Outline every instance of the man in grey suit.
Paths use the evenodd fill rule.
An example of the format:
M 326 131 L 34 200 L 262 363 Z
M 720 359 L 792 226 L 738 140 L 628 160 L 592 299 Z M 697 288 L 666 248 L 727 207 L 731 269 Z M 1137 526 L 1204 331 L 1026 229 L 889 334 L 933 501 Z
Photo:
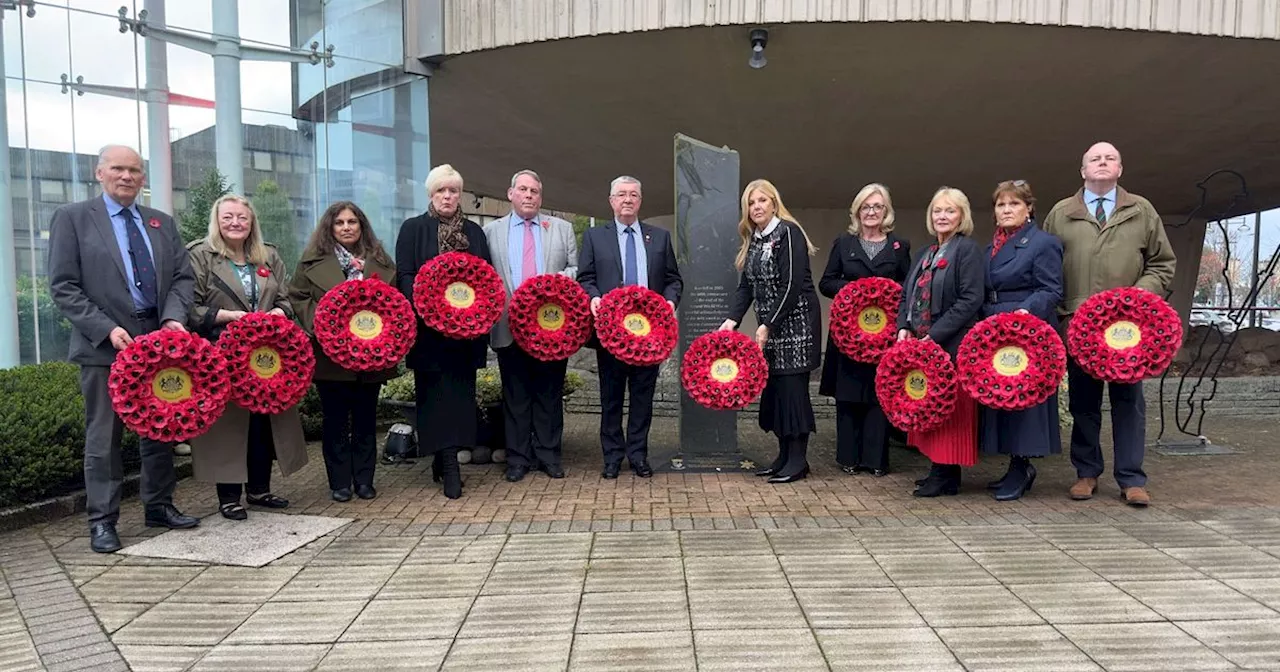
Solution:
M 504 424 L 508 466 L 505 476 L 510 483 L 520 481 L 534 467 L 553 478 L 564 478 L 561 460 L 563 429 L 563 406 L 562 391 L 568 360 L 545 362 L 526 353 L 514 342 L 505 312 L 491 333 L 491 344 L 498 356 L 503 394 Z M 507 216 L 489 223 L 484 229 L 495 266 L 506 287 L 508 299 L 525 280 L 537 275 L 555 273 L 574 279 L 577 272 L 577 245 L 572 225 L 565 220 L 541 214 L 542 184 L 537 174 L 529 169 L 514 174 L 507 194 L 513 210 Z
M 142 159 L 132 148 L 111 145 L 101 150 L 95 174 L 103 192 L 99 197 L 59 207 L 50 224 L 48 264 L 52 299 L 73 328 L 69 359 L 80 366 L 80 382 L 86 410 L 85 483 L 91 549 L 108 554 L 122 547 L 116 531 L 123 473 L 120 445 L 123 425 L 112 409 L 107 385 L 110 367 L 119 351 L 125 349 L 136 337 L 162 328 L 183 331 L 193 299 L 194 281 L 190 260 L 171 216 L 136 203 L 145 182 Z M 148 527 L 189 528 L 198 525 L 198 519 L 180 513 L 171 502 L 176 480 L 171 445 L 143 439 L 140 446 L 141 466 L 140 496 L 145 506 L 145 522 Z

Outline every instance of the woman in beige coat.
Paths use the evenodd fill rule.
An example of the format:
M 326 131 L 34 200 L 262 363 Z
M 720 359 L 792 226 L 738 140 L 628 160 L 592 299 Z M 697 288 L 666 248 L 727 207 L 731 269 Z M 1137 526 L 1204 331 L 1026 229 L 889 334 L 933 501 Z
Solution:
M 284 263 L 275 249 L 264 242 L 252 205 L 243 197 L 231 194 L 219 198 L 212 207 L 207 237 L 188 246 L 196 282 L 191 318 L 193 330 L 214 342 L 229 324 L 253 311 L 292 317 L 292 309 L 286 297 Z M 271 493 L 270 480 L 273 457 L 279 461 L 282 474 L 287 476 L 307 464 L 308 457 L 299 414 L 296 407 L 275 415 L 253 414 L 231 402 L 222 415 L 207 432 L 191 441 L 195 479 L 216 484 L 220 513 L 231 520 L 246 520 L 247 512 L 240 502 L 242 484 L 247 484 L 246 501 L 252 505 L 278 509 L 288 507 L 288 501 Z

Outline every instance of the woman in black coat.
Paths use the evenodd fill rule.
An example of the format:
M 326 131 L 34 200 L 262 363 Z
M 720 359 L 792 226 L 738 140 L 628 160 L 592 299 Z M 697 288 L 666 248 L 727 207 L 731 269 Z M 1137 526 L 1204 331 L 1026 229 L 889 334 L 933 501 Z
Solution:
M 819 392 L 835 399 L 837 412 L 837 462 L 846 474 L 866 472 L 878 477 L 888 474 L 888 443 L 890 427 L 875 393 L 876 364 L 857 362 L 841 353 L 829 334 Z M 892 234 L 894 226 L 894 213 L 888 189 L 881 184 L 869 184 L 860 190 L 854 199 L 850 211 L 852 226 L 834 241 L 828 263 L 819 284 L 819 292 L 831 299 L 851 281 L 872 277 L 889 278 L 901 284 L 905 279 L 911 264 L 909 242 Z
M 790 483 L 808 476 L 807 451 L 809 435 L 815 431 L 816 423 L 809 393 L 809 374 L 819 366 L 820 308 L 811 275 L 809 257 L 816 251 L 805 232 L 785 208 L 776 188 L 765 179 L 749 182 L 742 195 L 742 215 L 738 228 L 742 242 L 735 263 L 741 275 L 727 320 L 719 327 L 723 330 L 736 329 L 754 302 L 758 324 L 754 339 L 762 348 L 769 367 L 768 380 L 760 399 L 759 424 L 762 430 L 776 434 L 780 452 L 771 466 L 756 473 L 772 483 Z
M 476 371 L 485 366 L 488 335 L 468 340 L 449 338 L 427 327 L 419 316 L 416 341 L 405 361 L 414 372 L 419 446 L 433 454 L 433 479 L 443 481 L 444 494 L 453 500 L 461 496 L 461 479 L 457 455 L 459 448 L 475 446 L 477 428 Z M 414 282 L 421 265 L 440 254 L 453 251 L 469 253 L 491 263 L 487 241 L 480 226 L 463 218 L 460 203 L 463 186 L 462 177 L 448 163 L 431 169 L 425 182 L 431 203 L 426 213 L 406 220 L 400 230 L 396 246 L 398 288 L 412 303 Z

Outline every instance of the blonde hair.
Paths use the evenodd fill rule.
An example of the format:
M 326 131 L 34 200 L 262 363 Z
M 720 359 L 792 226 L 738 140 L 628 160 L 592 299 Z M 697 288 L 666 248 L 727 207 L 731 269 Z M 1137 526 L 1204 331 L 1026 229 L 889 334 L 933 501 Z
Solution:
M 955 233 L 965 235 L 971 235 L 974 230 L 970 201 L 964 193 L 958 189 L 947 187 L 942 187 L 933 196 L 926 211 L 926 228 L 930 235 L 937 236 L 932 217 L 932 212 L 937 202 L 943 200 L 948 201 L 960 209 L 962 214 L 961 220 Z
M 250 218 L 250 231 L 243 244 L 243 251 L 246 263 L 263 264 L 268 263 L 268 252 L 263 240 L 256 212 L 251 202 L 244 197 L 236 194 L 226 194 L 216 200 L 210 210 L 207 238 L 210 247 L 217 253 L 229 259 L 231 255 L 231 251 L 222 235 L 219 224 L 219 211 L 221 206 L 226 203 L 237 203 L 242 205 L 248 210 Z
M 424 183 L 425 188 L 429 197 L 442 188 L 455 182 L 460 192 L 462 190 L 464 183 L 462 176 L 449 164 L 442 164 L 431 169 Z
M 735 260 L 735 267 L 740 271 L 745 267 L 748 250 L 755 228 L 749 217 L 749 200 L 752 193 L 757 190 L 762 192 L 772 201 L 775 208 L 775 214 L 778 218 L 795 224 L 801 231 L 806 243 L 808 253 L 811 257 L 816 253 L 817 249 L 811 241 L 807 233 L 797 220 L 787 209 L 783 203 L 777 188 L 770 181 L 763 179 L 758 179 L 749 183 L 744 190 L 741 199 L 742 214 L 738 227 L 741 240 L 741 245 Z
M 857 237 L 861 229 L 859 217 L 859 210 L 872 195 L 878 194 L 884 199 L 885 213 L 880 225 L 880 231 L 886 234 L 894 230 L 895 215 L 889 191 L 886 186 L 878 183 L 872 183 L 863 187 L 855 197 L 850 207 L 851 224 L 849 228 L 849 233 Z

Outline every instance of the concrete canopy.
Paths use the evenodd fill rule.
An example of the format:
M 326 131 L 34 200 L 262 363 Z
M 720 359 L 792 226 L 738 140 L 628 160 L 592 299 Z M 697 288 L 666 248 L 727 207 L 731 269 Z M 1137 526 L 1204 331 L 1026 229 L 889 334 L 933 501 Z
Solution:
M 791 208 L 845 208 L 860 185 L 877 180 L 891 187 L 897 206 L 921 208 L 940 184 L 962 188 L 978 205 L 1001 179 L 1029 179 L 1041 200 L 1049 203 L 1078 189 L 1080 155 L 1094 140 L 1112 140 L 1125 156 L 1124 186 L 1147 197 L 1166 215 L 1189 213 L 1200 203 L 1196 183 L 1213 170 L 1231 168 L 1248 178 L 1253 210 L 1280 206 L 1280 41 L 1118 30 L 973 23 L 793 23 L 770 28 L 767 68 L 749 69 L 749 26 L 702 27 L 554 40 L 462 54 L 444 59 L 431 81 L 432 161 L 451 163 L 466 177 L 468 191 L 502 196 L 514 170 L 533 167 L 544 178 L 548 207 L 606 216 L 608 180 L 622 173 L 644 180 L 646 214 L 672 212 L 672 138 L 677 131 L 741 152 L 743 182 L 759 176 L 774 180 Z M 1211 206 L 1222 207 L 1235 190 L 1225 186 L 1210 191 Z

